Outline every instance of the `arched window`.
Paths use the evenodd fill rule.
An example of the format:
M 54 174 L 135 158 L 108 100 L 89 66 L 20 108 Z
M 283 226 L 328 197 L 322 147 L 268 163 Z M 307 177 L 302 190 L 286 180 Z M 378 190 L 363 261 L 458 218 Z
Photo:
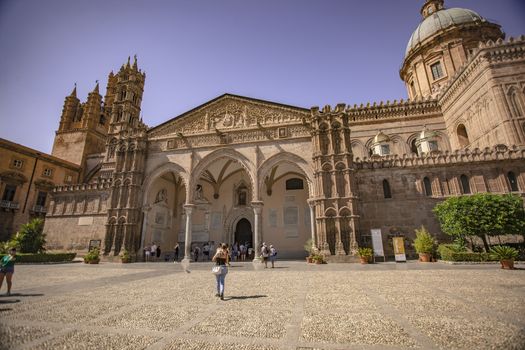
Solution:
M 418 149 L 416 145 L 416 139 L 413 139 L 410 144 L 410 146 L 411 152 L 417 155 L 418 155 Z
M 423 178 L 424 190 L 426 196 L 432 196 L 432 190 L 431 183 L 428 177 Z
M 512 172 L 508 172 L 507 177 L 510 186 L 510 190 L 513 192 L 515 192 L 519 191 L 517 180 L 517 179 L 514 173 Z
M 241 184 L 239 188 L 238 186 L 237 193 L 237 205 L 242 206 L 248 205 L 247 204 L 247 197 L 248 191 L 247 187 L 243 184 Z
M 385 178 L 383 181 L 383 186 L 384 198 L 392 198 L 391 191 L 389 183 Z
M 291 178 L 293 179 L 286 180 L 286 190 L 300 190 L 304 189 L 304 184 L 302 179 L 296 178 Z
M 469 180 L 467 176 L 463 174 L 462 176 L 461 174 L 460 180 L 463 194 L 470 194 L 471 192 L 469 182 Z
M 459 124 L 457 128 L 457 134 L 459 145 L 460 147 L 464 147 L 468 146 L 470 142 L 468 136 L 468 134 L 466 128 L 463 124 Z
M 508 95 L 511 109 L 514 116 L 519 117 L 517 116 L 522 116 L 522 112 L 516 91 L 513 87 L 509 90 Z

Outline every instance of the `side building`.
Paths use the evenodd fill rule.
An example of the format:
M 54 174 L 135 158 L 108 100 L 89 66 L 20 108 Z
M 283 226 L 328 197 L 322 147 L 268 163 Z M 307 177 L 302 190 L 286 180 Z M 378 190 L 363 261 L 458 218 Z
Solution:
M 80 166 L 56 157 L 9 141 L 4 139 L 0 139 L 0 194 L 2 195 L 0 203 L 0 241 L 8 240 L 12 234 L 18 231 L 19 227 L 36 217 L 45 217 L 50 199 L 50 194 L 58 184 L 71 184 L 80 182 Z

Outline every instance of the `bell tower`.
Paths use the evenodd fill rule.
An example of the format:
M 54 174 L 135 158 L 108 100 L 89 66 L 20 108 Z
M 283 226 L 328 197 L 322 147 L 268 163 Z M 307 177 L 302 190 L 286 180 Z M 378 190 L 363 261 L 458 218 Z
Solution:
M 138 69 L 136 56 L 131 66 L 129 57 L 127 64 L 123 65 L 117 74 L 109 73 L 106 99 L 105 112 L 110 116 L 106 150 L 102 167 L 101 176 L 112 179 L 110 198 L 108 205 L 108 218 L 104 246 L 104 254 L 118 255 L 122 249 L 126 249 L 135 258 L 140 245 L 141 201 L 141 185 L 143 180 L 147 140 L 146 135 L 147 127 L 140 118 L 140 111 L 145 79 L 145 73 Z
M 102 105 L 102 98 L 99 92 L 99 85 L 97 80 L 95 87 L 88 95 L 87 102 L 81 103 L 77 96 L 77 91 L 76 84 L 70 95 L 66 97 L 58 129 L 55 137 L 52 151 L 52 155 L 81 166 L 85 170 L 86 166 L 85 161 L 88 154 L 103 153 L 105 148 L 108 125 L 107 120 Z
M 357 192 L 353 164 L 348 113 L 345 113 L 345 104 L 338 104 L 333 111 L 330 106 L 325 106 L 321 112 L 316 106 L 311 109 L 312 120 L 314 177 L 318 195 L 315 205 L 315 210 L 318 247 L 322 254 L 341 256 L 347 255 L 356 256 L 358 248 L 356 230 L 358 218 L 357 211 Z

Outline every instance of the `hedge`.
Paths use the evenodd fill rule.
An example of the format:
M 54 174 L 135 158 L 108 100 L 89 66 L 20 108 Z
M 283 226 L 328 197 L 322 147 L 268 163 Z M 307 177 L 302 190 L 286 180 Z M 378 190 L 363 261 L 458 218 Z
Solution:
M 490 256 L 490 254 L 485 252 L 480 253 L 472 252 L 457 252 L 452 244 L 440 244 L 438 248 L 438 252 L 442 260 L 449 261 L 458 261 L 456 262 L 465 261 L 479 262 L 490 261 L 495 261 Z
M 16 258 L 16 263 L 36 263 L 59 262 L 70 262 L 76 257 L 76 253 L 38 253 L 34 254 L 28 253 L 17 253 Z M 4 254 L 0 254 L 0 259 L 6 255 Z

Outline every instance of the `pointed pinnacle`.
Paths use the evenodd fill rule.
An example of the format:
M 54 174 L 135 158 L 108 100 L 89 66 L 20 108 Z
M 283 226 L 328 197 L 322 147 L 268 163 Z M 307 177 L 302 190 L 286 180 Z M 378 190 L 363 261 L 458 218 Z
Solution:
M 138 69 L 137 59 L 137 55 L 135 53 L 134 58 L 133 68 L 136 70 Z
M 96 85 L 93 91 L 94 92 L 99 93 L 99 82 L 100 81 L 96 80 Z
M 70 95 L 70 96 L 77 97 L 77 84 L 75 81 L 74 86 L 74 88 Z

